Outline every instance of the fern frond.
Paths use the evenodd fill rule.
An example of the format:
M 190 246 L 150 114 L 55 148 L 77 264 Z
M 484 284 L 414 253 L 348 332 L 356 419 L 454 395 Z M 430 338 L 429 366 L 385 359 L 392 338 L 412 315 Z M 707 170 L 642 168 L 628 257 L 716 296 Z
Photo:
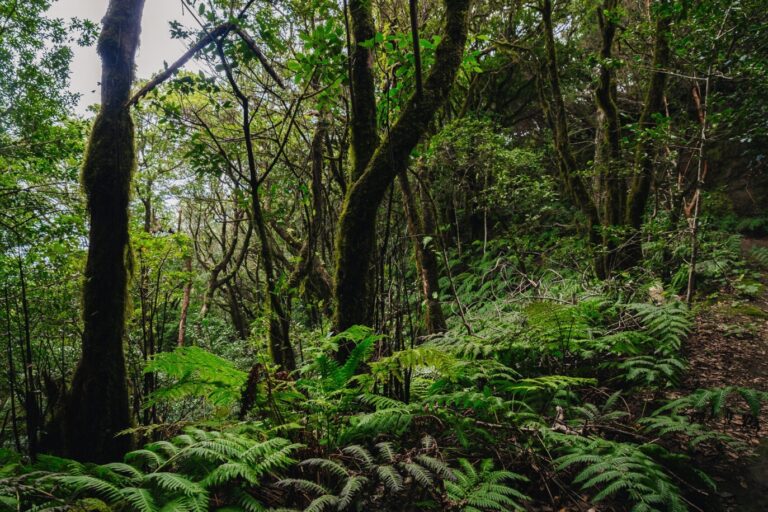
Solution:
M 379 479 L 390 492 L 400 492 L 403 488 L 403 483 L 402 476 L 397 472 L 393 466 L 387 465 L 380 465 L 375 467 L 375 472 Z
M 349 507 L 353 502 L 355 498 L 369 481 L 366 477 L 358 476 L 351 476 L 346 482 L 339 495 L 339 509 L 343 510 Z
M 65 475 L 63 476 L 54 476 L 50 479 L 55 481 L 69 488 L 75 495 L 88 494 L 103 497 L 112 502 L 120 501 L 122 496 L 119 489 L 110 483 L 92 476 L 84 475 Z
M 176 473 L 166 472 L 157 472 L 146 475 L 145 480 L 152 483 L 162 490 L 173 493 L 180 493 L 189 497 L 208 495 L 206 491 L 201 485 L 190 480 Z
M 347 478 L 350 475 L 345 467 L 329 459 L 315 458 L 309 458 L 311 459 L 306 459 L 300 462 L 300 466 L 309 466 L 323 470 L 336 477 L 343 479 Z
M 135 512 L 157 512 L 159 508 L 150 492 L 145 489 L 133 487 L 127 487 L 119 490 L 123 499 Z

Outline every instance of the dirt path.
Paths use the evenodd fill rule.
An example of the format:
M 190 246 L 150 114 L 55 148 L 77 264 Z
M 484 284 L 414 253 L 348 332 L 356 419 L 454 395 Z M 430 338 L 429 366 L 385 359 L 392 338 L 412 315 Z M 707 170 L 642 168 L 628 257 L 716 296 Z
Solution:
M 686 345 L 686 353 L 691 366 L 682 387 L 684 391 L 727 386 L 736 386 L 768 391 L 768 286 L 764 286 L 761 297 L 747 301 L 723 296 L 713 307 L 703 307 L 697 318 L 695 331 Z M 706 462 L 708 471 L 718 484 L 718 492 L 702 502 L 703 510 L 714 512 L 768 512 L 768 405 L 764 405 L 759 428 L 749 424 L 741 414 L 735 414 L 726 420 L 721 420 L 718 426 L 732 436 L 755 448 L 754 457 L 746 457 L 727 452 L 709 457 Z M 747 249 L 754 244 L 746 243 Z M 768 283 L 768 277 L 762 281 Z

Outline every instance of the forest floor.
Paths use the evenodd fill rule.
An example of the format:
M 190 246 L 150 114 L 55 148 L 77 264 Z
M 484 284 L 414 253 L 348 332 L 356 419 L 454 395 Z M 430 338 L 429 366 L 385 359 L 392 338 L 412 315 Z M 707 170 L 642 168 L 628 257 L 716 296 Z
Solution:
M 762 275 L 763 288 L 760 296 L 749 301 L 726 294 L 719 294 L 712 303 L 702 306 L 696 318 L 695 330 L 684 347 L 690 367 L 677 393 L 686 394 L 698 389 L 731 386 L 736 386 L 768 391 L 768 276 Z M 717 483 L 717 491 L 704 497 L 698 504 L 705 512 L 768 512 L 768 422 L 764 405 L 761 421 L 756 425 L 749 418 L 739 414 L 728 415 L 717 425 L 722 431 L 752 447 L 754 454 L 748 457 L 728 450 L 705 456 L 702 466 Z M 756 240 L 746 239 L 743 245 L 746 254 L 754 245 L 768 246 L 768 239 Z

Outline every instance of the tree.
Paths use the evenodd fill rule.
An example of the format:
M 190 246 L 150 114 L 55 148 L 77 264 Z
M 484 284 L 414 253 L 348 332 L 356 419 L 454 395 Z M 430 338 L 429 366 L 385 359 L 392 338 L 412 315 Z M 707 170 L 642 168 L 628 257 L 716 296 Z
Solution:
M 654 5 L 651 14 L 654 24 L 653 55 L 651 72 L 648 80 L 634 149 L 635 155 L 629 175 L 629 187 L 621 169 L 621 127 L 616 102 L 616 85 L 612 70 L 614 65 L 612 51 L 617 25 L 617 2 L 606 0 L 598 9 L 601 45 L 599 56 L 599 75 L 595 98 L 598 114 L 598 133 L 595 149 L 595 163 L 599 174 L 597 198 L 593 194 L 589 184 L 581 174 L 573 150 L 566 110 L 560 83 L 560 75 L 553 20 L 553 4 L 551 0 L 543 0 L 540 9 L 544 26 L 546 78 L 549 90 L 541 95 L 541 102 L 552 130 L 562 184 L 573 203 L 586 216 L 589 241 L 596 252 L 595 270 L 599 277 L 606 278 L 613 270 L 630 268 L 640 263 L 642 257 L 640 232 L 656 169 L 657 138 L 651 132 L 658 126 L 660 117 L 664 117 L 664 98 L 670 54 L 669 39 L 674 10 L 670 2 L 663 0 Z
M 427 130 L 434 115 L 446 100 L 462 60 L 466 40 L 470 0 L 445 0 L 445 19 L 441 42 L 436 50 L 434 63 L 424 83 L 422 94 L 415 93 L 407 102 L 399 117 L 381 143 L 365 129 L 355 127 L 369 126 L 370 120 L 364 122 L 359 118 L 377 110 L 370 107 L 370 99 L 365 108 L 358 106 L 352 112 L 353 151 L 356 151 L 355 168 L 360 160 L 359 147 L 376 147 L 359 178 L 353 180 L 347 192 L 342 209 L 336 241 L 334 297 L 335 301 L 334 326 L 339 332 L 357 324 L 371 324 L 370 295 L 367 274 L 375 243 L 375 225 L 378 209 L 388 189 L 398 175 L 406 170 L 411 153 Z M 370 28 L 374 25 L 371 8 L 366 1 L 350 1 L 351 29 L 356 47 L 369 45 Z M 363 71 L 361 63 L 353 59 L 352 90 L 357 100 L 362 91 L 367 91 L 373 69 L 372 61 Z M 350 347 L 341 349 L 342 354 Z
M 128 206 L 131 176 L 135 166 L 134 127 L 127 105 L 133 80 L 135 55 L 139 42 L 140 27 L 144 0 L 111 0 L 103 24 L 97 50 L 102 60 L 102 75 L 101 108 L 95 120 L 87 147 L 82 177 L 90 222 L 88 253 L 83 291 L 83 320 L 82 357 L 75 373 L 63 415 L 64 452 L 74 458 L 98 462 L 118 459 L 132 446 L 131 437 L 120 433 L 131 425 L 123 344 L 126 309 L 126 297 L 130 268 L 128 225 Z

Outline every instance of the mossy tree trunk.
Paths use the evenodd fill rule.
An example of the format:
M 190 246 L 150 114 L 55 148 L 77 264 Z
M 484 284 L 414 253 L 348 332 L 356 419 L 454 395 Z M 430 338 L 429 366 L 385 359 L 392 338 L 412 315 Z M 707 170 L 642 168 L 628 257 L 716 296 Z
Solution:
M 349 5 L 351 38 L 352 42 L 350 70 L 351 78 L 351 124 L 350 137 L 351 141 L 350 182 L 356 181 L 364 172 L 379 142 L 377 128 L 374 71 L 374 48 L 369 44 L 374 38 L 376 32 L 370 0 L 350 0 Z
M 131 446 L 132 438 L 117 433 L 130 427 L 130 416 L 123 343 L 129 273 L 128 205 L 131 175 L 135 165 L 134 128 L 127 105 L 133 80 L 135 53 L 139 43 L 140 27 L 144 0 L 111 0 L 106 14 L 98 44 L 98 51 L 102 61 L 101 109 L 95 120 L 88 145 L 83 172 L 83 182 L 90 221 L 89 244 L 85 275 L 83 306 L 84 324 L 82 354 L 63 413 L 64 452 L 69 456 L 81 460 L 100 462 L 119 460 Z
M 424 322 L 427 334 L 433 334 L 443 332 L 447 329 L 445 318 L 439 298 L 439 278 L 437 260 L 432 249 L 435 243 L 435 231 L 427 229 L 427 224 L 424 220 L 425 214 L 420 214 L 415 196 L 411 187 L 406 173 L 401 173 L 398 178 L 403 199 L 404 212 L 407 220 L 408 234 L 412 241 L 417 270 L 420 278 L 421 289 L 424 300 Z M 426 212 L 429 207 L 423 204 L 422 209 Z
M 621 128 L 616 99 L 617 94 L 614 74 L 612 70 L 612 47 L 617 27 L 616 12 L 618 5 L 617 0 L 604 0 L 598 12 L 601 39 L 600 58 L 600 73 L 595 93 L 599 121 L 595 163 L 599 173 L 599 201 L 595 200 L 579 173 L 578 164 L 573 154 L 568 129 L 567 115 L 560 85 L 558 62 L 554 34 L 552 0 L 543 0 L 540 7 L 544 29 L 545 59 L 543 74 L 547 79 L 548 91 L 540 90 L 540 99 L 546 117 L 552 129 L 561 180 L 568 196 L 587 218 L 590 244 L 595 251 L 595 271 L 600 278 L 608 277 L 613 270 L 630 268 L 640 262 L 642 256 L 640 248 L 640 231 L 655 172 L 655 154 L 656 140 L 646 132 L 656 126 L 657 114 L 663 114 L 663 102 L 666 83 L 666 68 L 671 60 L 668 40 L 672 15 L 668 0 L 662 0 L 657 4 L 654 15 L 656 19 L 653 65 L 639 125 L 646 133 L 641 134 L 636 145 L 631 187 L 627 187 L 627 178 L 621 174 Z M 602 228 L 602 236 L 597 228 Z
M 331 293 L 331 287 L 327 275 L 317 254 L 320 244 L 325 221 L 324 211 L 325 207 L 323 184 L 324 156 L 324 147 L 329 127 L 328 114 L 322 107 L 319 112 L 310 146 L 311 176 L 311 209 L 308 213 L 308 231 L 307 238 L 300 248 L 298 254 L 298 260 L 288 280 L 288 287 L 296 294 L 304 287 L 306 299 L 311 300 L 313 295 L 316 300 L 325 302 L 324 307 L 327 308 Z
M 598 273 L 605 276 L 610 275 L 615 266 L 619 239 L 615 228 L 622 226 L 626 199 L 626 175 L 623 171 L 624 166 L 621 160 L 621 128 L 617 103 L 617 89 L 614 70 L 613 45 L 617 28 L 618 0 L 604 0 L 597 10 L 597 14 L 601 39 L 599 75 L 595 93 L 598 121 L 594 163 L 598 173 L 598 189 L 601 204 L 602 244 L 602 252 L 595 264 L 602 266 Z
M 638 125 L 641 132 L 635 149 L 634 174 L 626 202 L 625 223 L 629 230 L 628 239 L 625 245 L 626 267 L 639 263 L 642 258 L 640 231 L 655 175 L 658 141 L 649 132 L 657 126 L 659 117 L 665 116 L 664 97 L 667 80 L 667 71 L 671 58 L 669 39 L 672 17 L 672 8 L 668 0 L 661 0 L 656 7 L 655 36 L 653 58 L 653 69 L 647 91 L 643 110 Z
M 438 109 L 442 106 L 448 95 L 462 60 L 466 40 L 470 0 L 446 0 L 445 22 L 441 42 L 436 50 L 435 61 L 424 83 L 422 96 L 414 95 L 406 103 L 400 116 L 382 142 L 375 146 L 375 150 L 363 173 L 350 185 L 342 208 L 336 245 L 336 269 L 334 295 L 335 300 L 334 325 L 339 332 L 357 324 L 371 324 L 369 302 L 368 270 L 375 244 L 375 228 L 377 213 L 386 192 L 398 174 L 406 170 L 411 152 L 424 134 Z M 343 356 L 352 347 L 341 347 L 339 357 Z M 357 6 L 367 10 L 370 18 L 370 3 Z M 353 72 L 353 89 L 357 94 L 361 88 L 356 86 Z
M 587 222 L 587 229 L 590 242 L 593 247 L 598 247 L 601 242 L 597 228 L 600 224 L 599 212 L 591 195 L 578 173 L 578 166 L 572 151 L 568 128 L 567 113 L 561 89 L 556 45 L 554 36 L 553 15 L 553 6 L 551 0 L 543 0 L 541 6 L 542 20 L 544 28 L 545 50 L 545 73 L 548 81 L 549 91 L 549 99 L 542 92 L 541 97 L 543 105 L 552 129 L 560 177 L 567 194 L 577 208 L 585 215 Z M 600 274 L 600 264 L 597 269 Z

